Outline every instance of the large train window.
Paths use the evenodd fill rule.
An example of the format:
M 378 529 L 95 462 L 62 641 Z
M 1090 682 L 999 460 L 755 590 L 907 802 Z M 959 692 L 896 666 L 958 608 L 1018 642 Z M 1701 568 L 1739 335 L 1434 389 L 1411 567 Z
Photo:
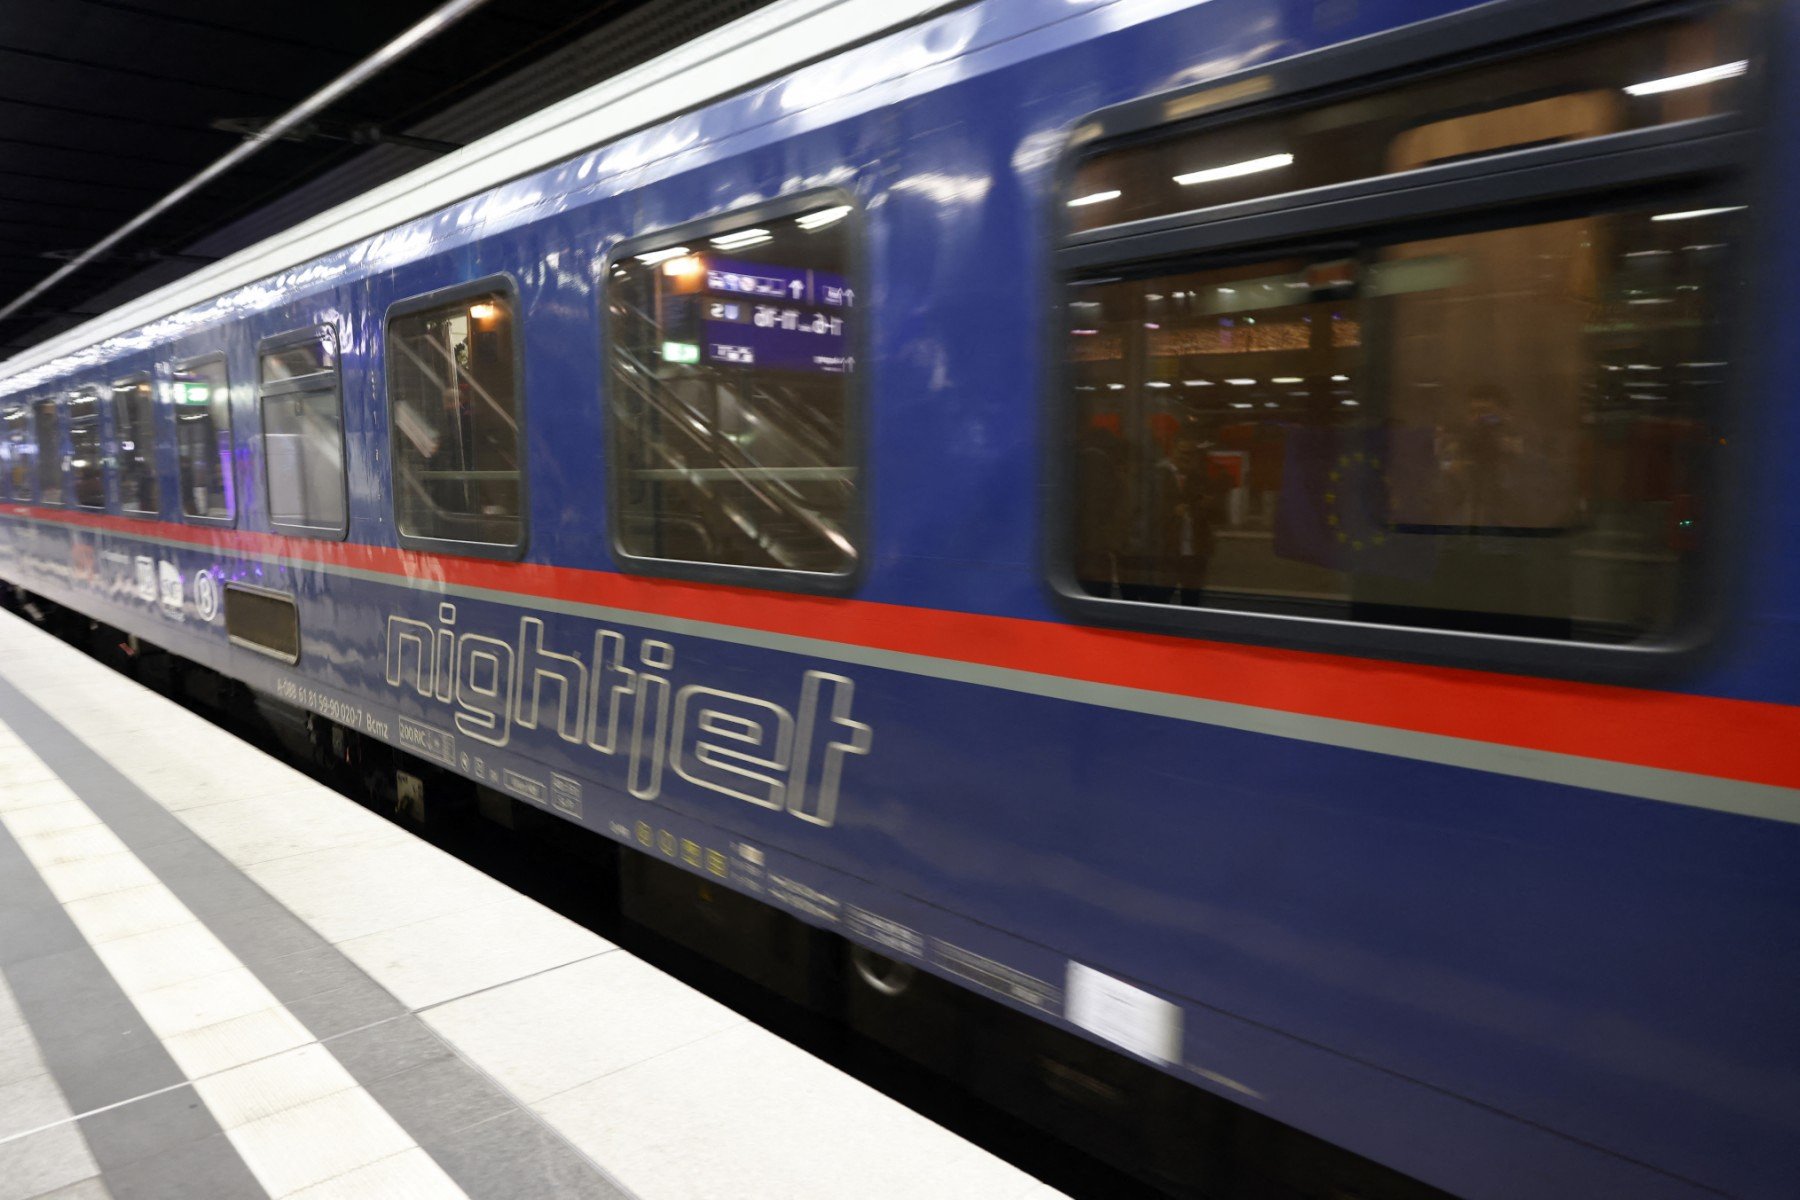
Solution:
M 70 448 L 68 471 L 70 498 L 74 504 L 84 508 L 103 509 L 106 505 L 104 458 L 101 446 L 101 407 L 99 389 L 89 386 L 72 391 L 66 399 Z
M 38 503 L 48 505 L 60 505 L 64 503 L 63 488 L 63 460 L 57 402 L 54 397 L 43 397 L 32 402 L 33 432 L 37 449 L 36 474 Z
M 452 545 L 468 553 L 514 552 L 524 544 L 522 394 L 519 379 L 518 332 L 510 286 L 492 281 L 400 304 L 389 312 L 386 341 L 396 524 L 402 544 L 431 548 Z
M 852 399 L 856 354 L 856 282 L 852 266 L 852 206 L 837 194 L 794 200 L 625 244 L 613 254 L 608 298 L 613 540 L 617 553 L 643 570 L 741 577 L 744 569 L 803 588 L 844 582 L 857 565 L 858 476 Z
M 280 531 L 299 535 L 337 538 L 347 533 L 347 500 L 341 391 L 335 333 L 328 328 L 317 328 L 269 340 L 259 348 L 259 373 L 265 468 L 271 526 Z
M 230 386 L 224 356 L 215 355 L 178 364 L 173 373 L 172 394 L 182 512 L 190 521 L 228 523 L 234 520 L 235 512 Z
M 1065 191 L 1063 375 L 1070 407 L 1060 584 L 1080 606 L 1128 619 L 1331 644 L 1380 628 L 1475 656 L 1531 658 L 1523 639 L 1575 649 L 1673 643 L 1692 619 L 1702 556 L 1723 528 L 1709 480 L 1721 444 L 1734 254 L 1747 213 L 1738 169 L 1748 48 L 1733 10 L 1653 20 L 1465 71 L 1435 63 L 1419 82 L 1361 88 L 1354 73 L 1380 64 L 1376 46 L 1217 86 L 1280 97 L 1276 112 L 1135 131 L 1080 155 Z M 1308 105 L 1285 93 L 1338 76 L 1337 94 Z M 1160 115 L 1206 108 L 1205 90 L 1158 102 Z
M 28 503 L 32 498 L 32 457 L 34 449 L 31 438 L 29 405 L 22 401 L 9 401 L 0 405 L 0 488 L 15 502 Z
M 118 477 L 119 502 L 122 512 L 140 515 L 155 515 L 161 510 L 155 458 L 156 443 L 153 392 L 149 378 L 142 374 L 114 381 L 110 390 Z

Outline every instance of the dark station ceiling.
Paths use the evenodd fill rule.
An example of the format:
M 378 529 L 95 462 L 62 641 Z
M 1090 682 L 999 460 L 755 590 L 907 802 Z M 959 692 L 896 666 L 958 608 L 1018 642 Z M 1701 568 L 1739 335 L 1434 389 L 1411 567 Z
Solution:
M 21 0 L 0 5 L 0 305 L 6 304 L 233 148 L 247 132 L 282 114 L 435 9 L 442 0 L 313 0 L 298 6 L 225 0 Z M 10 318 L 0 321 L 0 359 L 295 223 L 769 2 L 765 0 L 490 0 L 335 104 L 294 137 L 272 144 Z

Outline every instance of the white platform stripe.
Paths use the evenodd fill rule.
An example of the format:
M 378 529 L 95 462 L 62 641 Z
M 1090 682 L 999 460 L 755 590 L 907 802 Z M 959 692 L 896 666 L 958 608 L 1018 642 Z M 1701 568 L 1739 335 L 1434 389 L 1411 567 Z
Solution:
M 48 768 L 8 730 L 0 773 L 0 823 L 5 826 L 120 987 L 196 1089 L 255 1177 L 276 1200 L 418 1149 L 412 1139 L 273 995 L 64 783 L 42 778 Z M 465 1196 L 430 1156 L 420 1153 L 392 1167 L 402 1194 L 437 1197 Z
M 72 1121 L 73 1116 L 4 977 L 0 973 L 0 1190 L 27 1188 L 47 1193 L 99 1175 L 99 1168 L 80 1129 Z

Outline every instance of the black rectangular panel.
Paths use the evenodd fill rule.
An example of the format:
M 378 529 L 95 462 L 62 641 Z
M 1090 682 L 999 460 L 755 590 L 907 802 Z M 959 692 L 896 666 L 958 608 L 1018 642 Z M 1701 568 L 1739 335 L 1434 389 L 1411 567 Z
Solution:
M 225 623 L 232 642 L 292 663 L 299 659 L 300 645 L 296 605 L 291 597 L 227 583 L 225 590 Z

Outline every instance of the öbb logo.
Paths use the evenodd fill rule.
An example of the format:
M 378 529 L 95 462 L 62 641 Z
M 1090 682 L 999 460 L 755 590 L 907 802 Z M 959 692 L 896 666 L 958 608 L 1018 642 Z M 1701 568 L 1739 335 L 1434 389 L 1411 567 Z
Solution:
M 549 725 L 562 739 L 622 764 L 630 793 L 646 800 L 661 794 L 664 768 L 694 785 L 827 827 L 834 823 L 845 760 L 870 753 L 874 730 L 850 716 L 855 684 L 844 675 L 805 670 L 794 709 L 764 699 L 694 684 L 673 688 L 668 676 L 675 664 L 675 649 L 667 641 L 639 639 L 634 656 L 628 636 L 604 627 L 595 630 L 590 659 L 545 648 L 543 621 L 522 616 L 516 645 L 496 637 L 456 631 L 456 605 L 439 605 L 437 625 L 391 615 L 387 622 L 385 680 L 392 687 L 409 686 L 421 697 L 455 707 L 454 724 L 463 735 L 498 748 L 510 744 L 514 725 L 527 730 Z

